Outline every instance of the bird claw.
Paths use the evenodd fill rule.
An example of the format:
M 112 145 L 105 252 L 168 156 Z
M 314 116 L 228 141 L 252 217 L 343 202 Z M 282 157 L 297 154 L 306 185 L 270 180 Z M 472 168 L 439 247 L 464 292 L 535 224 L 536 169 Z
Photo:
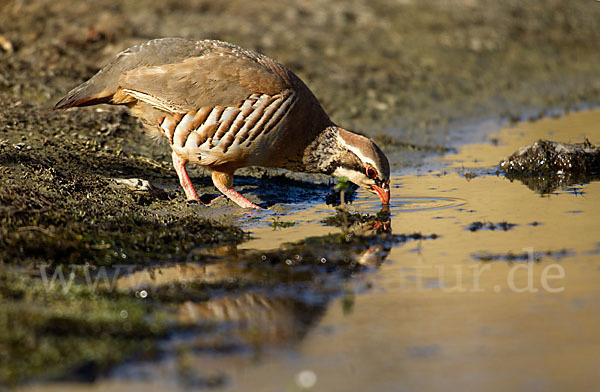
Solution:
M 198 201 L 200 201 L 203 205 L 208 206 L 212 205 L 215 202 L 220 199 L 224 197 L 223 195 L 213 194 L 203 194 L 199 197 Z

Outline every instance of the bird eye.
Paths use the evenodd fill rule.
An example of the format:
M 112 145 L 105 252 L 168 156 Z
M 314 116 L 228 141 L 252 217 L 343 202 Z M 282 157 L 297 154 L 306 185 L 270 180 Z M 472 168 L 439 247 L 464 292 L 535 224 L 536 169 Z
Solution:
M 367 166 L 366 169 L 366 174 L 368 178 L 375 179 L 377 176 L 377 172 L 373 167 L 369 166 Z

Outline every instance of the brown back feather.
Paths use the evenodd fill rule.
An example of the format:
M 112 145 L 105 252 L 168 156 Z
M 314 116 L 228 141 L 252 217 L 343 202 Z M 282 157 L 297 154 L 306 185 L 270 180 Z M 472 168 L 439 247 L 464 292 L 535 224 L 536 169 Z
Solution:
M 282 90 L 290 81 L 290 72 L 282 66 L 269 58 L 224 42 L 207 40 L 199 41 L 174 38 L 166 38 L 151 41 L 128 49 L 122 52 L 90 79 L 72 90 L 56 104 L 55 109 L 65 109 L 71 107 L 108 103 L 118 104 L 132 102 L 123 96 L 123 89 L 134 90 L 151 96 L 168 106 L 181 110 L 207 106 L 235 104 L 255 92 L 271 94 Z

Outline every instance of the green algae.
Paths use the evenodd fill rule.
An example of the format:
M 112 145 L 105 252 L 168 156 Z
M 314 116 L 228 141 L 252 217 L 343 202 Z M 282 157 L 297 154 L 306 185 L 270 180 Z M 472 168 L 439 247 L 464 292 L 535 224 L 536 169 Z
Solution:
M 0 271 L 0 385 L 12 385 L 27 380 L 43 378 L 62 378 L 67 374 L 87 381 L 92 380 L 115 364 L 135 355 L 148 355 L 153 351 L 155 339 L 165 336 L 169 324 L 163 310 L 154 302 L 141 300 L 131 296 L 105 293 L 100 290 L 92 292 L 84 286 L 74 285 L 66 292 L 59 284 L 48 290 L 42 281 L 2 267 Z

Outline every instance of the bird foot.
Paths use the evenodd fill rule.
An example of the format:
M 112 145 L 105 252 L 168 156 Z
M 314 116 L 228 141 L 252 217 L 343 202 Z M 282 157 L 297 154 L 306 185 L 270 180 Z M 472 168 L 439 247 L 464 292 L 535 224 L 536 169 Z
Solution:
M 247 199 L 232 188 L 233 182 L 233 174 L 215 171 L 212 171 L 212 179 L 215 186 L 221 193 L 241 207 L 244 208 L 262 209 L 263 208 L 255 204 Z
M 220 199 L 224 197 L 224 195 L 210 194 L 201 194 L 203 195 L 199 196 L 199 200 L 203 205 L 208 206 L 212 205 L 215 202 Z
M 215 185 L 218 189 L 224 195 L 231 200 L 241 207 L 244 208 L 263 209 L 263 208 L 255 204 L 247 199 L 232 188 L 228 188 L 224 185 L 218 182 L 215 182 Z
M 227 189 L 227 188 L 223 190 L 219 189 L 224 195 L 237 204 L 243 208 L 264 209 L 263 208 L 250 201 L 233 189 L 231 188 Z

